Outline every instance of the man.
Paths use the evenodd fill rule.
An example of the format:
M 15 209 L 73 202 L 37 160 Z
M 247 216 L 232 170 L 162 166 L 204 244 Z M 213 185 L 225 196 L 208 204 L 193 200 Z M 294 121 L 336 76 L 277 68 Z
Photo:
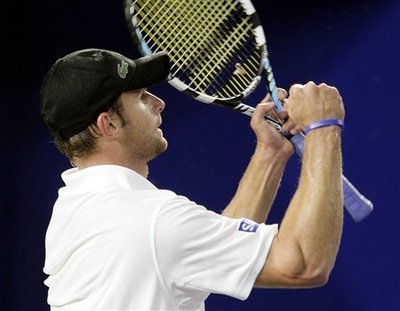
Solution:
M 345 117 L 342 101 L 337 90 L 324 84 L 293 85 L 286 100 L 286 91 L 280 90 L 281 99 L 285 101 L 285 112 L 277 114 L 268 96 L 257 107 L 250 123 L 257 139 L 255 151 L 233 199 L 220 216 L 171 191 L 158 189 L 147 180 L 149 162 L 167 149 L 167 142 L 160 128 L 164 102 L 146 89 L 166 79 L 169 72 L 169 59 L 164 53 L 133 60 L 107 50 L 87 49 L 70 54 L 56 62 L 45 78 L 41 92 L 41 112 L 43 120 L 54 136 L 56 145 L 75 167 L 61 174 L 66 186 L 60 189 L 46 236 L 46 260 L 44 270 L 49 276 L 44 283 L 49 287 L 48 302 L 54 310 L 203 310 L 205 300 L 210 293 L 219 293 L 245 300 L 253 287 L 311 287 L 325 284 L 335 261 L 342 230 L 341 147 L 340 127 L 336 125 Z M 307 133 L 299 185 L 280 226 L 264 224 L 273 201 L 286 164 L 293 152 L 292 144 L 263 120 L 266 114 L 285 121 L 284 130 L 295 134 L 305 128 L 314 128 Z

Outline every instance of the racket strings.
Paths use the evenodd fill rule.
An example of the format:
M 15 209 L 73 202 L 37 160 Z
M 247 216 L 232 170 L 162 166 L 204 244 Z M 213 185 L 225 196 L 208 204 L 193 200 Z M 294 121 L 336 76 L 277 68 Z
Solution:
M 252 27 L 248 16 L 243 13 L 237 2 L 213 0 L 207 1 L 185 1 L 169 0 L 165 1 L 155 0 L 140 0 L 135 2 L 135 23 L 144 34 L 143 38 L 150 44 L 150 49 L 154 51 L 162 50 L 167 52 L 171 59 L 172 65 L 171 69 L 173 74 L 192 88 L 200 92 L 219 97 L 231 97 L 244 92 L 245 90 L 258 74 L 260 69 L 260 51 L 256 49 Z
M 142 38 L 153 41 L 151 48 L 157 48 L 167 50 L 172 52 L 178 54 L 184 45 L 191 41 L 193 41 L 191 37 L 192 31 L 195 27 L 188 27 L 197 20 L 203 21 L 203 25 L 197 25 L 197 29 L 205 29 L 206 24 L 207 10 L 200 11 L 198 6 L 191 5 L 190 2 L 184 1 L 154 1 L 150 0 L 145 2 L 142 4 L 143 1 L 137 1 L 137 5 L 142 5 L 137 11 L 136 16 L 141 16 L 141 20 L 138 24 L 142 30 L 145 30 L 146 35 Z M 159 11 L 163 11 L 164 12 L 161 16 Z
M 181 71 L 185 71 L 186 68 L 196 68 L 199 63 L 201 64 L 201 55 L 209 43 L 210 39 L 207 35 L 208 30 L 210 34 L 214 33 L 216 28 L 221 22 L 216 19 L 209 21 L 208 16 L 213 12 L 209 12 L 209 8 L 204 9 L 199 6 L 190 6 L 187 11 L 188 14 L 180 16 L 172 22 L 176 25 L 172 32 L 175 32 L 173 37 L 164 39 L 163 42 L 167 50 L 171 51 L 175 57 L 173 60 L 172 70 L 177 72 Z M 188 20 L 185 15 L 189 16 Z M 218 10 L 218 7 L 213 7 Z M 193 25 L 190 27 L 187 25 Z
M 242 93 L 253 80 L 259 71 L 260 53 L 255 53 L 251 25 L 247 18 L 241 18 L 242 23 L 236 23 L 234 28 L 226 33 L 218 40 L 224 42 L 224 45 L 219 44 L 211 46 L 211 53 L 212 57 L 208 57 L 208 62 L 204 65 L 203 74 L 203 80 L 201 80 L 200 85 L 206 83 L 212 83 L 207 86 L 216 88 L 216 95 L 220 97 L 231 97 L 238 93 Z M 218 73 L 216 78 L 213 73 Z
M 230 33 L 229 37 L 224 38 L 222 46 L 213 46 L 213 52 L 210 57 L 206 57 L 207 62 L 197 76 L 203 78 L 199 81 L 199 85 L 202 85 L 212 83 L 215 78 L 215 73 L 221 73 L 221 70 L 225 70 L 229 67 L 229 63 L 236 59 L 240 60 L 238 53 L 243 43 L 247 41 L 248 38 L 240 34 L 247 34 L 252 27 L 244 19 L 243 22 Z M 237 83 L 236 79 L 231 79 L 231 86 L 235 88 L 232 91 L 228 83 L 225 91 L 229 91 L 232 93 L 236 93 L 240 88 L 241 83 Z M 240 77 L 242 81 L 245 76 L 246 70 L 238 65 L 240 63 L 235 62 L 237 77 Z M 220 77 L 221 81 L 226 81 L 226 77 Z
M 194 5 L 188 1 L 149 1 L 142 3 L 144 1 L 137 1 L 142 7 L 137 10 L 137 16 L 141 15 L 144 10 L 148 11 L 140 17 L 142 22 L 138 23 L 142 30 L 145 30 L 146 34 L 143 39 L 152 41 L 151 49 L 159 49 L 167 51 L 173 56 L 180 57 L 172 59 L 174 65 L 179 67 L 171 70 L 179 71 L 184 67 L 190 67 L 190 64 L 186 64 L 185 61 L 192 61 L 196 59 L 203 48 L 207 46 L 206 38 L 208 38 L 207 33 L 215 33 L 216 28 L 229 13 L 226 7 L 222 7 L 225 1 L 217 1 L 217 5 L 212 6 L 206 5 L 200 1 L 204 5 Z M 216 12 L 227 12 L 223 15 L 218 16 Z M 207 27 L 210 22 L 214 25 L 212 28 Z M 207 18 L 210 16 L 215 16 L 211 21 Z M 158 12 L 165 11 L 162 15 Z M 153 18 L 149 18 L 152 14 Z M 190 54 L 186 53 L 190 50 Z M 151 2 L 151 7 L 148 6 Z
M 195 69 L 199 67 L 194 63 L 204 64 L 204 55 L 207 55 L 207 47 L 213 46 L 218 39 L 216 35 L 220 26 L 226 18 L 229 13 L 226 8 L 222 7 L 223 2 L 219 2 L 220 7 L 216 6 L 212 8 L 215 9 L 211 11 L 209 6 L 204 9 L 201 7 L 196 7 L 196 11 L 200 11 L 197 22 L 189 29 L 189 42 L 185 42 L 177 41 L 178 48 L 176 54 L 180 56 L 177 60 L 178 65 L 177 70 L 181 70 L 186 67 Z M 211 14 L 214 19 L 208 19 Z M 192 72 L 196 77 L 196 71 L 194 70 Z M 187 23 L 191 21 L 183 21 L 183 23 Z M 183 53 L 186 51 L 190 53 Z M 225 14 L 221 13 L 225 12 Z

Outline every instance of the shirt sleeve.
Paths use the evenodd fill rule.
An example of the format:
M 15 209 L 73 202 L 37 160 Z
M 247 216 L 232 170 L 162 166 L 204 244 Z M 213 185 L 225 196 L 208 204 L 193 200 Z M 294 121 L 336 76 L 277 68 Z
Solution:
M 247 298 L 250 293 L 256 278 L 263 266 L 273 239 L 278 230 L 276 225 L 257 224 L 247 219 L 233 219 L 222 216 L 190 201 L 184 197 L 179 196 L 163 204 L 159 214 L 155 231 L 155 246 L 160 273 L 171 295 L 183 305 L 193 306 L 204 301 L 210 293 L 215 293 L 227 295 L 243 300 Z

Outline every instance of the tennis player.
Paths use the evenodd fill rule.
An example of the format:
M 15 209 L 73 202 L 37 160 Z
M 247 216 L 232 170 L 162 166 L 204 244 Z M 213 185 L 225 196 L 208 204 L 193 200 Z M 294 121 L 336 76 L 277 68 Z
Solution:
M 149 162 L 167 149 L 167 141 L 160 129 L 165 102 L 146 89 L 165 80 L 170 68 L 168 56 L 163 53 L 132 60 L 112 51 L 88 49 L 75 52 L 57 61 L 45 77 L 41 91 L 41 117 L 54 137 L 56 146 L 70 161 L 74 167 L 61 174 L 65 186 L 59 190 L 46 236 L 45 283 L 48 287 L 48 302 L 52 310 L 204 310 L 204 302 L 211 293 L 225 294 L 245 301 L 253 287 L 312 287 L 325 285 L 334 265 L 342 230 L 343 207 L 341 181 L 341 123 L 344 118 L 344 109 L 338 90 L 324 84 L 317 85 L 312 82 L 291 87 L 288 98 L 286 92 L 281 90 L 281 99 L 285 101 L 285 111 L 278 114 L 267 96 L 257 107 L 250 123 L 257 140 L 254 153 L 232 200 L 221 216 L 172 191 L 159 189 L 148 180 Z M 263 120 L 266 114 L 285 121 L 284 130 L 294 133 L 306 129 L 305 149 L 299 185 L 280 225 L 265 223 L 286 165 L 293 152 L 292 144 Z

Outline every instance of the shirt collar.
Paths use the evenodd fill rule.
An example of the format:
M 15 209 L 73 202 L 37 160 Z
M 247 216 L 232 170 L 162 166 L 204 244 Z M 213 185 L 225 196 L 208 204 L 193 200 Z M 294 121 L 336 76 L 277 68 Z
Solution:
M 67 187 L 75 187 L 89 189 L 96 189 L 106 187 L 113 187 L 117 186 L 129 190 L 153 190 L 157 189 L 154 185 L 145 178 L 136 172 L 126 167 L 115 165 L 96 165 L 84 169 L 72 168 L 67 170 L 62 173 L 61 177 Z

